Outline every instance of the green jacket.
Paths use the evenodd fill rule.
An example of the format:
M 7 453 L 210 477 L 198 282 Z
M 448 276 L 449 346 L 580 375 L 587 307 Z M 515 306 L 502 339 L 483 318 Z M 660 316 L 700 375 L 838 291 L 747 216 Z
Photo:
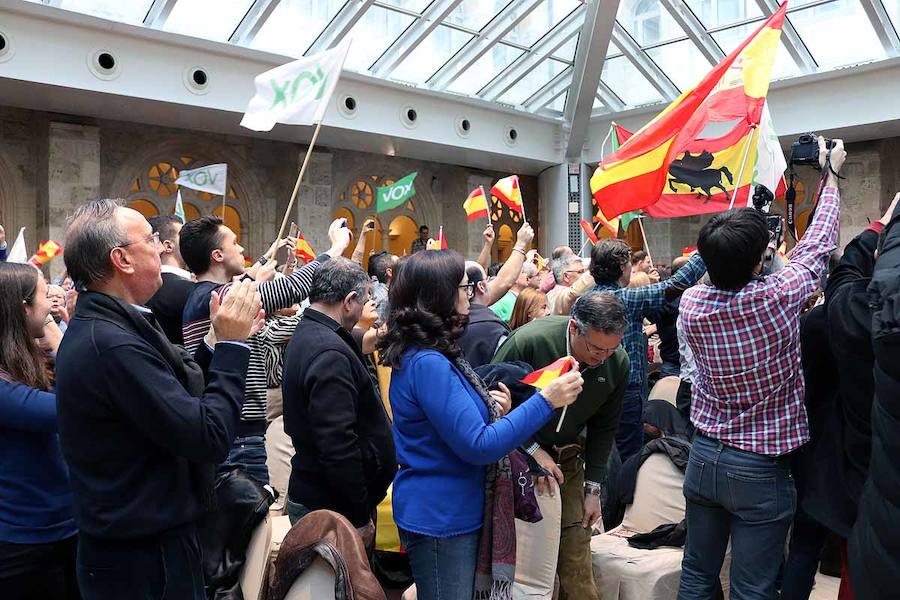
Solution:
M 581 370 L 584 380 L 583 390 L 574 403 L 569 406 L 560 433 L 555 432 L 563 409 L 554 410 L 554 416 L 526 443 L 526 447 L 536 442 L 545 447 L 577 443 L 583 428 L 587 428 L 585 455 L 585 479 L 598 484 L 605 479 L 607 459 L 619 424 L 623 397 L 628 382 L 629 370 L 629 358 L 621 346 L 608 360 L 594 367 Z M 526 362 L 536 369 L 542 368 L 567 354 L 568 316 L 549 316 L 534 321 L 515 330 L 499 349 L 493 359 L 493 363 L 516 361 Z

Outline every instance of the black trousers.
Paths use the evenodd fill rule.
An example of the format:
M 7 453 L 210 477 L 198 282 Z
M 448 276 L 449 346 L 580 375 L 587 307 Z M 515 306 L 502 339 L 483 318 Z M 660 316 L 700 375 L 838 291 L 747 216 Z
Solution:
M 84 600 L 205 600 L 201 552 L 194 524 L 176 528 L 159 535 L 146 538 L 119 540 L 98 539 L 82 533 L 79 537 L 77 563 L 78 582 Z
M 24 544 L 0 543 L 0 596 L 5 600 L 76 600 L 80 599 L 75 572 L 76 536 L 59 541 L 40 544 Z

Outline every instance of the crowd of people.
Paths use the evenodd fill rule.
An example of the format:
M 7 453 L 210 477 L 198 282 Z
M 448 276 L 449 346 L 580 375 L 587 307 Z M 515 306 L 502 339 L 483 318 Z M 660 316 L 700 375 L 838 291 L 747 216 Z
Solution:
M 625 465 L 641 459 L 649 438 L 681 435 L 690 455 L 683 465 L 686 534 L 678 599 L 705 600 L 721 594 L 721 567 L 729 553 L 731 598 L 808 598 L 828 538 L 839 539 L 841 598 L 890 598 L 896 594 L 898 556 L 900 348 L 900 193 L 881 217 L 837 254 L 841 199 L 837 184 L 846 154 L 839 139 L 831 150 L 821 141 L 822 191 L 806 232 L 785 259 L 773 260 L 777 245 L 760 210 L 741 208 L 714 215 L 699 233 L 696 252 L 660 266 L 619 239 L 602 239 L 585 258 L 560 245 L 546 259 L 533 249 L 534 229 L 523 222 L 507 260 L 491 264 L 495 231 L 488 225 L 479 257 L 468 261 L 454 250 L 430 250 L 426 226 L 403 257 L 385 251 L 364 255 L 373 220 L 363 223 L 351 259 L 343 258 L 355 237 L 341 218 L 328 227 L 329 248 L 313 260 L 297 265 L 291 237 L 278 241 L 249 268 L 237 235 L 217 217 L 150 219 L 112 199 L 89 201 L 69 217 L 64 244 L 65 279 L 52 286 L 35 266 L 0 261 L 0 597 L 12 599 L 213 598 L 206 551 L 208 515 L 226 510 L 216 491 L 237 472 L 271 503 L 279 499 L 295 529 L 329 510 L 372 551 L 378 508 L 391 488 L 392 515 L 420 599 L 513 598 L 520 495 L 559 497 L 558 549 L 551 558 L 562 599 L 598 599 L 590 539 L 615 524 L 610 495 Z M 677 383 L 669 431 L 649 415 L 651 382 L 668 377 Z M 266 436 L 277 420 L 291 441 L 289 477 L 276 478 Z M 526 384 L 529 374 L 555 364 L 559 374 Z M 0 226 L 0 259 L 7 256 Z

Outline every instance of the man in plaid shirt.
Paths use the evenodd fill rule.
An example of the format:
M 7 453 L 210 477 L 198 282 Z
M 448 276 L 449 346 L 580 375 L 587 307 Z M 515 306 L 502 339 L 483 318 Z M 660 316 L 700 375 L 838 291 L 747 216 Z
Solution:
M 840 139 L 829 152 L 819 137 L 820 163 L 828 173 L 813 219 L 784 269 L 763 279 L 759 275 L 768 240 L 765 216 L 751 207 L 716 214 L 701 230 L 697 246 L 706 263 L 712 285 L 701 285 L 685 292 L 681 301 L 679 323 L 695 360 L 691 418 L 697 429 L 684 482 L 687 528 L 679 600 L 710 598 L 714 593 L 729 537 L 732 550 L 731 588 L 733 598 L 776 598 L 775 582 L 783 559 L 785 539 L 796 508 L 796 492 L 786 455 L 809 440 L 800 354 L 800 312 L 805 302 L 816 290 L 830 254 L 837 245 L 840 210 L 836 176 L 846 156 Z

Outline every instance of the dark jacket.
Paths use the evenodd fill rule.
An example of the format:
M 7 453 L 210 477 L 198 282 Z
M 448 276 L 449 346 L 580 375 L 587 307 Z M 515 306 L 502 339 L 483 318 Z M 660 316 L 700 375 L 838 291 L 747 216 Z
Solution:
M 895 598 L 900 587 L 900 521 L 897 517 L 897 504 L 900 497 L 900 423 L 900 214 L 895 212 L 875 269 L 869 289 L 873 310 L 872 328 L 875 362 L 875 397 L 872 408 L 872 441 L 868 476 L 860 499 L 858 516 L 849 541 L 849 562 L 852 585 L 855 597 L 868 599 Z
M 287 497 L 312 510 L 326 509 L 339 512 L 358 527 L 365 526 L 379 502 L 383 499 L 397 469 L 397 465 L 391 427 L 376 384 L 365 367 L 360 350 L 349 333 L 335 321 L 321 312 L 308 308 L 288 345 L 284 369 L 283 390 L 285 431 L 291 436 L 295 451 Z
M 182 316 L 185 305 L 194 288 L 194 283 L 175 274 L 163 272 L 162 277 L 162 285 L 156 293 L 145 305 L 152 310 L 156 319 L 169 341 L 175 344 L 184 345 L 184 341 L 182 329 Z
M 197 356 L 199 362 L 209 362 L 207 386 L 199 366 L 178 346 L 174 346 L 134 307 L 103 293 L 85 292 L 79 295 L 78 309 L 58 350 L 56 376 L 59 432 L 63 454 L 69 468 L 79 530 L 99 538 L 122 539 L 150 536 L 197 519 L 212 489 L 212 468 L 225 459 L 231 446 L 243 398 L 243 384 L 250 352 L 241 344 L 219 343 L 211 358 L 204 344 Z
M 508 324 L 499 317 L 485 305 L 474 303 L 469 305 L 469 317 L 468 324 L 464 333 L 460 339 L 459 344 L 467 361 L 474 368 L 490 363 L 497 349 L 501 339 L 509 335 L 510 331 Z

